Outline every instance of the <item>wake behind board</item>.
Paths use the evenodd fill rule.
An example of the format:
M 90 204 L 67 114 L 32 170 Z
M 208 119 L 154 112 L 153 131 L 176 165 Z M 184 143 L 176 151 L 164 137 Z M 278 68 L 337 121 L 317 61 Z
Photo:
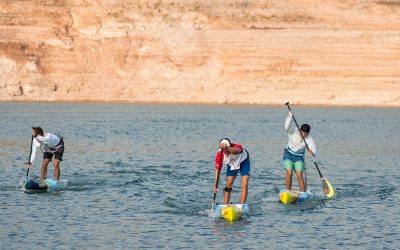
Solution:
M 228 221 L 234 221 L 239 219 L 243 215 L 249 215 L 249 205 L 247 204 L 231 204 L 229 205 L 217 205 L 215 209 L 214 214 L 215 217 L 222 218 Z
M 68 181 L 66 180 L 62 180 L 58 181 L 50 179 L 41 180 L 37 179 L 30 179 L 28 180 L 27 180 L 24 186 L 25 190 L 25 192 L 30 193 L 42 193 L 49 192 L 62 189 L 67 186 Z
M 308 192 L 302 192 L 290 190 L 282 189 L 279 193 L 279 199 L 281 203 L 285 204 L 302 203 L 306 202 L 311 199 L 312 193 Z

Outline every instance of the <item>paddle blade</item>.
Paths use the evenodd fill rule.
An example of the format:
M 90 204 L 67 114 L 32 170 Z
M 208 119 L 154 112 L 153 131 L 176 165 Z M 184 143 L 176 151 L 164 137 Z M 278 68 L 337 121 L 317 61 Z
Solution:
M 321 179 L 324 195 L 329 198 L 333 197 L 335 193 L 333 188 L 331 184 L 324 178 Z

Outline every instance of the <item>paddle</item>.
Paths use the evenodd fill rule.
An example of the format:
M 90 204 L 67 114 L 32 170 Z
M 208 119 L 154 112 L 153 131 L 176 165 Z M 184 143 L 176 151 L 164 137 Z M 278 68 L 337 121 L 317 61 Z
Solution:
M 31 158 L 33 143 L 34 136 L 32 135 L 31 139 L 30 150 L 28 161 L 27 165 L 28 164 L 32 163 L 30 162 Z M 26 179 L 28 179 L 29 169 L 31 168 L 27 168 L 26 177 Z
M 312 154 L 311 157 L 316 168 L 318 172 L 321 179 L 323 191 L 326 197 L 330 198 L 331 197 L 334 195 L 334 190 L 328 180 L 324 178 Z M 306 146 L 307 150 L 310 150 L 308 145 L 304 137 L 300 131 L 299 125 L 298 124 L 293 114 L 293 119 L 300 134 Z M 285 103 L 285 104 L 289 110 L 289 111 L 293 112 L 292 111 L 289 105 L 289 102 Z
M 220 177 L 220 173 L 222 168 L 223 160 L 223 152 L 221 148 L 221 152 L 219 162 L 219 166 L 217 170 L 217 175 L 216 179 L 217 177 L 215 184 L 215 189 L 219 188 L 218 187 L 218 185 Z M 216 194 L 218 193 L 214 192 L 212 204 L 212 210 L 214 210 L 216 204 L 215 200 L 216 202 Z

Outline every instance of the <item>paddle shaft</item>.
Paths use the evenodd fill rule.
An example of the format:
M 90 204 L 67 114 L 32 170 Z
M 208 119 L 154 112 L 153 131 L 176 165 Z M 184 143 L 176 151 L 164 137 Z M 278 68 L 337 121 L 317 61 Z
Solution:
M 219 162 L 219 167 L 218 165 L 216 180 L 215 185 L 215 189 L 219 188 L 218 187 L 220 177 L 220 173 L 222 168 L 223 160 L 223 152 L 221 148 L 221 152 Z M 215 206 L 215 202 L 217 193 L 215 192 L 214 191 L 212 206 L 212 208 L 213 210 Z
M 34 136 L 32 135 L 31 139 L 30 150 L 28 161 L 28 164 L 32 163 L 31 162 L 31 158 L 33 143 Z M 28 179 L 29 169 L 28 167 L 26 174 L 26 179 Z
M 284 104 L 286 105 L 289 110 L 290 111 L 291 111 L 293 115 L 293 119 L 295 123 L 297 128 L 298 128 L 300 135 L 302 138 L 306 146 L 307 150 L 310 150 L 308 145 L 305 139 L 300 130 L 300 128 L 291 109 L 289 105 L 289 103 Z M 314 165 L 315 165 L 321 179 L 323 178 L 323 176 L 314 158 L 312 154 L 311 153 L 311 157 L 313 161 Z

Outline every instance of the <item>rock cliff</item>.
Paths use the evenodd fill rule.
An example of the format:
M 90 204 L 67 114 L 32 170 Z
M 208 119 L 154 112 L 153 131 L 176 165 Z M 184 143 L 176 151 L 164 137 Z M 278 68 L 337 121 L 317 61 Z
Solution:
M 247 1 L 243 0 L 184 0 L 147 1 L 135 0 L 1 0 L 0 5 L 0 100 L 35 101 L 71 101 L 184 103 L 282 104 L 287 101 L 300 104 L 400 106 L 400 2 L 396 0 L 284 0 Z

